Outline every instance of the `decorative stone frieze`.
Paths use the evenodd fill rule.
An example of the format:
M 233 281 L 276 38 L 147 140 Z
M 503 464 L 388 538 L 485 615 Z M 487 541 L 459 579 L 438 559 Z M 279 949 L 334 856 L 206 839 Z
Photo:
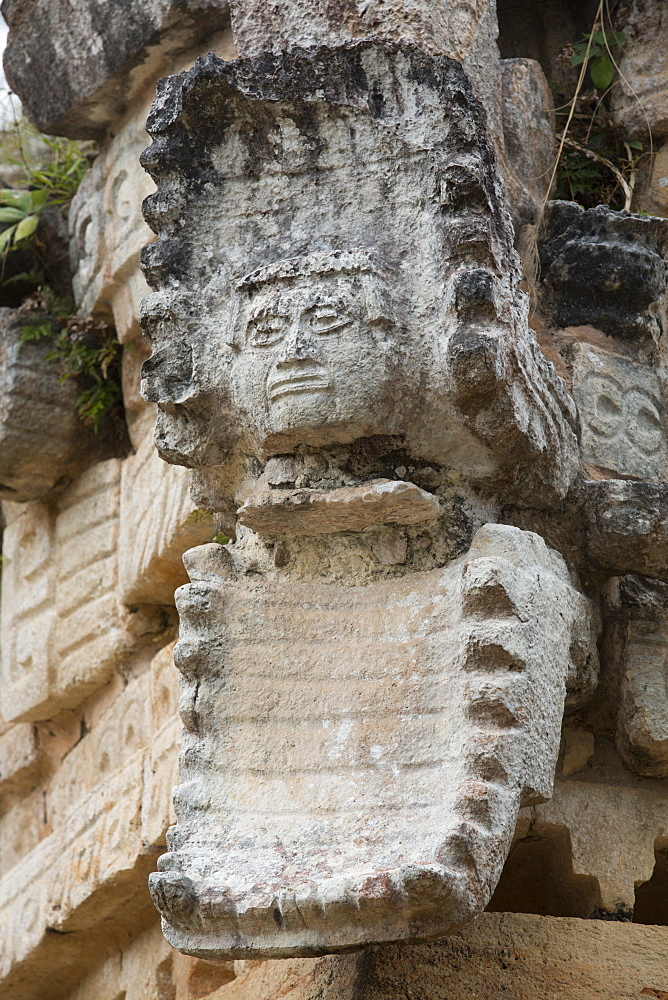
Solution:
M 125 630 L 124 613 L 117 594 L 117 559 L 120 461 L 112 460 L 94 465 L 60 496 L 56 507 L 37 502 L 23 506 L 5 505 L 10 518 L 3 535 L 2 642 L 0 705 L 6 720 L 41 720 L 77 704 L 108 680 L 114 669 L 132 647 L 133 637 Z
M 156 454 L 151 434 L 146 434 L 134 454 L 127 459 L 121 470 L 120 520 L 118 554 L 119 588 L 121 599 L 126 605 L 147 604 L 173 605 L 175 589 L 187 580 L 181 554 L 194 545 L 210 541 L 213 533 L 213 523 L 210 517 L 198 518 L 188 490 L 188 476 L 186 470 L 162 462 Z
M 658 375 L 648 365 L 582 344 L 573 349 L 573 394 L 580 418 L 582 459 L 585 463 L 612 477 L 631 476 L 638 479 L 665 480 L 667 456 L 663 388 Z

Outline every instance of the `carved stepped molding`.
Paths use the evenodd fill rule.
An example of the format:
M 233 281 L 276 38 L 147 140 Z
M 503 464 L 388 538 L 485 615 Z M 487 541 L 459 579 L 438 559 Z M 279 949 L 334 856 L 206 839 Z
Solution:
M 175 798 L 178 822 L 150 886 L 169 941 L 183 951 L 209 958 L 319 954 L 389 940 L 439 938 L 484 910 L 502 869 L 521 807 L 550 797 L 567 684 L 581 685 L 577 664 L 592 669 L 589 604 L 573 587 L 562 559 L 537 536 L 509 526 L 487 525 L 478 532 L 468 554 L 445 568 L 364 587 L 268 583 L 234 577 L 224 549 L 208 545 L 190 551 L 186 561 L 193 582 L 177 593 L 182 628 L 174 659 L 184 676 L 180 711 L 185 726 L 180 785 Z

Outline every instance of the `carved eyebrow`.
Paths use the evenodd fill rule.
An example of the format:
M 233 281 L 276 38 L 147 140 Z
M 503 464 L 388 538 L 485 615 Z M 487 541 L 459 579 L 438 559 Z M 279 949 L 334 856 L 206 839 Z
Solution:
M 350 310 L 350 303 L 342 298 L 326 298 L 320 301 L 311 302 L 305 307 L 304 312 L 311 312 L 320 309 L 332 309 L 342 311 Z

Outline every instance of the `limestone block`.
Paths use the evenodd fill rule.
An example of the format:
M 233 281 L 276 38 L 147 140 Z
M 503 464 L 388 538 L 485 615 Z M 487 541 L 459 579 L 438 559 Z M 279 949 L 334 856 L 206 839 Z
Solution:
M 59 829 L 67 824 L 72 813 L 78 806 L 81 799 L 107 777 L 122 768 L 131 755 L 150 745 L 152 735 L 149 691 L 150 685 L 149 673 L 145 673 L 131 681 L 101 716 L 92 728 L 67 755 L 46 789 L 45 796 L 45 810 L 48 821 L 53 829 Z
M 668 928 L 661 926 L 646 926 L 617 921 L 587 920 L 509 913 L 483 913 L 474 924 L 442 941 L 417 945 L 398 944 L 370 949 L 352 955 L 282 961 L 234 963 L 243 967 L 236 981 L 214 996 L 216 1000 L 308 1000 L 317 996 L 330 1000 L 403 1000 L 407 997 L 432 1000 L 576 1000 L 662 1000 L 666 984 L 665 956 L 668 945 Z
M 546 196 L 555 156 L 555 116 L 552 96 L 548 82 L 539 63 L 535 59 L 514 58 L 501 60 L 502 80 L 502 118 L 505 149 L 513 171 L 530 193 L 535 203 L 539 205 Z
M 621 659 L 621 686 L 619 704 L 617 744 L 627 765 L 645 777 L 668 777 L 668 609 L 668 587 L 663 583 L 643 577 L 631 575 L 621 579 L 610 598 L 622 631 L 620 655 Z
M 49 340 L 22 342 L 22 327 L 29 321 L 31 314 L 2 308 L 0 312 L 0 387 L 3 403 L 0 419 L 0 499 L 22 502 L 43 497 L 56 487 L 70 480 L 100 455 L 100 443 L 90 431 L 83 427 L 74 409 L 75 400 L 80 390 L 74 381 L 59 382 L 60 372 L 57 366 L 44 360 L 52 347 Z
M 0 736 L 0 798 L 8 793 L 15 794 L 30 785 L 43 762 L 44 754 L 38 742 L 35 727 L 29 723 L 20 723 L 9 728 L 7 732 Z
M 0 997 L 4 1000 L 30 1000 L 61 997 L 77 984 L 101 955 L 127 939 L 127 927 L 144 927 L 150 902 L 142 884 L 154 862 L 153 850 L 141 841 L 145 762 L 144 751 L 138 751 L 83 798 L 63 828 L 45 839 L 0 880 Z
M 210 541 L 213 528 L 211 519 L 193 519 L 195 506 L 189 494 L 187 473 L 185 469 L 168 465 L 159 458 L 155 451 L 151 434 L 141 441 L 135 454 L 125 459 L 121 472 L 120 534 L 118 552 L 120 597 L 127 604 L 152 604 L 173 605 L 174 591 L 187 580 L 182 561 L 183 552 L 194 545 Z
M 43 791 L 38 782 L 36 788 L 26 794 L 25 787 L 10 798 L 3 798 L 0 813 L 0 840 L 2 844 L 2 874 L 7 873 L 35 848 L 51 832 L 45 824 Z
M 649 620 L 631 622 L 627 630 L 622 691 L 622 723 L 630 746 L 635 768 L 647 776 L 668 777 L 668 612 L 657 613 L 655 609 Z
M 561 768 L 561 773 L 565 776 L 575 773 L 585 767 L 595 751 L 595 739 L 593 733 L 585 729 L 574 727 L 565 727 L 563 731 L 563 738 L 564 750 Z
M 121 951 L 104 961 L 79 984 L 67 1000 L 117 1000 L 122 997 L 126 1000 L 207 1000 L 217 989 L 235 979 L 233 963 L 218 963 L 214 965 L 180 955 L 171 949 L 160 933 L 159 923 L 154 922 L 153 926 L 136 936 Z
M 142 160 L 159 185 L 143 206 L 147 220 L 160 236 L 142 255 L 147 279 L 158 291 L 143 303 L 143 325 L 154 352 L 143 368 L 144 398 L 158 403 L 157 446 L 165 460 L 202 470 L 219 468 L 240 452 L 263 459 L 291 451 L 299 444 L 318 446 L 382 434 L 399 435 L 411 453 L 487 481 L 524 463 L 527 471 L 516 479 L 519 488 L 535 475 L 549 489 L 563 494 L 576 468 L 572 402 L 530 333 L 511 227 L 481 109 L 458 65 L 408 45 L 368 41 L 226 63 L 209 55 L 190 72 L 164 81 L 147 126 L 155 141 Z M 230 128 L 213 134 L 209 121 L 223 115 Z
M 158 652 L 151 662 L 149 681 L 149 689 L 151 720 L 151 731 L 155 734 L 167 722 L 177 715 L 179 695 L 178 673 L 173 662 L 173 653 L 174 643 L 170 643 Z
M 78 138 L 100 138 L 145 84 L 159 73 L 161 63 L 169 56 L 188 49 L 229 24 L 226 0 L 138 0 L 111 5 L 105 0 L 87 0 L 77 5 L 77 18 L 72 18 L 70 4 L 65 0 L 3 0 L 2 11 L 10 29 L 4 64 L 9 85 L 18 95 L 26 112 L 42 131 Z
M 44 840 L 19 863 L 0 879 L 0 925 L 3 930 L 0 936 L 0 995 L 11 996 L 4 987 L 12 971 L 19 967 L 38 949 L 46 928 L 46 915 L 48 903 L 48 873 L 56 858 L 57 846 L 54 838 L 50 837 Z
M 586 481 L 582 484 L 581 507 L 585 529 L 584 544 L 587 557 L 595 566 L 615 575 L 622 573 L 640 573 L 661 579 L 668 579 L 668 485 L 663 482 L 646 482 L 622 480 Z
M 668 206 L 668 144 L 664 144 L 658 151 L 655 156 L 652 164 L 651 183 L 651 191 L 654 202 L 657 204 L 659 214 L 664 214 Z
M 652 216 L 642 216 L 613 211 L 602 205 L 585 211 L 576 203 L 556 201 L 548 205 L 540 250 L 541 272 L 545 288 L 543 307 L 558 327 L 591 325 L 609 335 L 617 336 L 633 343 L 645 339 L 656 342 L 666 327 L 666 252 L 668 248 L 668 221 Z
M 120 996 L 126 1000 L 168 1000 L 174 996 L 169 990 L 171 983 L 171 958 L 168 947 L 160 938 L 156 927 L 152 927 L 139 935 L 118 953 L 105 961 L 81 982 L 67 1000 L 117 1000 Z
M 627 9 L 626 16 L 620 24 L 628 37 L 620 64 L 620 81 L 611 94 L 614 117 L 628 135 L 638 138 L 648 145 L 648 129 L 655 139 L 668 136 L 668 56 L 663 42 L 668 31 L 668 10 L 662 0 L 632 0 Z
M 533 831 L 540 834 L 540 823 L 566 827 L 570 834 L 572 848 L 573 870 L 577 873 L 595 877 L 599 885 L 602 908 L 612 913 L 633 911 L 635 886 L 650 879 L 655 865 L 654 840 L 668 836 L 668 803 L 664 792 L 658 787 L 570 780 L 557 780 L 552 800 L 535 808 Z
M 38 501 L 16 509 L 20 512 L 6 527 L 3 533 L 2 585 L 0 597 L 2 644 L 1 648 L 2 688 L 0 695 L 3 715 L 7 720 L 17 719 L 36 707 L 47 705 L 51 691 L 49 671 L 50 648 L 55 621 L 55 590 L 56 568 L 54 562 L 54 512 Z M 46 709 L 44 717 L 51 713 Z
M 131 894 L 137 890 L 131 873 L 143 848 L 140 835 L 144 755 L 140 750 L 129 758 L 124 767 L 99 784 L 70 815 L 58 838 L 59 849 L 49 873 L 50 887 L 47 908 L 47 924 L 60 932 L 84 929 L 101 921 L 108 911 L 116 907 L 124 892 Z M 72 877 L 72 862 L 76 858 L 76 876 Z
M 166 835 L 168 828 L 175 823 L 175 818 L 172 800 L 174 789 L 178 782 L 178 756 L 181 740 L 181 736 L 178 716 L 175 716 L 163 725 L 153 738 L 147 773 L 143 814 L 142 839 L 147 844 L 162 848 L 166 847 Z
M 591 649 L 588 603 L 572 586 L 563 560 L 536 535 L 499 524 L 480 528 L 468 553 L 447 567 L 363 586 L 268 582 L 233 571 L 230 556 L 222 546 L 202 546 L 186 556 L 192 584 L 178 591 L 181 634 L 174 658 L 184 676 L 180 713 L 185 726 L 180 787 L 174 799 L 178 821 L 151 885 L 169 942 L 204 959 L 322 953 L 381 941 L 438 937 L 472 919 L 486 905 L 503 866 L 521 806 L 550 796 L 567 684 L 579 684 L 571 652 L 584 640 Z
M 583 344 L 575 346 L 573 356 L 573 393 L 581 422 L 581 452 L 583 461 L 610 475 L 631 476 L 647 480 L 665 478 L 667 451 L 663 391 L 657 374 L 647 365 Z
M 120 462 L 112 460 L 94 465 L 61 494 L 56 507 L 30 503 L 5 529 L 3 543 L 2 632 L 2 713 L 7 720 L 43 720 L 77 704 L 106 682 L 133 642 L 125 630 L 117 595 L 117 560 Z
M 377 480 L 358 487 L 345 487 L 327 492 L 308 489 L 296 490 L 265 490 L 251 494 L 238 512 L 241 523 L 262 535 L 275 536 L 305 535 L 349 531 L 359 531 L 385 523 L 416 524 L 439 516 L 441 508 L 437 498 L 411 483 L 387 480 Z
M 145 119 L 148 108 L 142 106 L 125 124 L 118 134 L 98 156 L 74 197 L 69 213 L 70 257 L 73 274 L 73 289 L 77 308 L 84 314 L 113 311 L 118 337 L 123 342 L 137 335 L 136 311 L 140 300 L 149 291 L 139 270 L 139 256 L 142 247 L 152 236 L 141 215 L 141 202 L 155 187 L 139 165 L 139 156 L 146 144 Z

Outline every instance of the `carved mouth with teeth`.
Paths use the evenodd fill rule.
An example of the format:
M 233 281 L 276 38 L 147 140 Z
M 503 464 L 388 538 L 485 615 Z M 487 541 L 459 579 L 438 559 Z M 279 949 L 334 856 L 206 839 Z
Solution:
M 267 386 L 269 401 L 272 402 L 285 395 L 327 390 L 331 387 L 324 371 L 318 367 L 313 369 L 302 369 L 295 371 L 288 375 L 280 375 L 269 380 Z

